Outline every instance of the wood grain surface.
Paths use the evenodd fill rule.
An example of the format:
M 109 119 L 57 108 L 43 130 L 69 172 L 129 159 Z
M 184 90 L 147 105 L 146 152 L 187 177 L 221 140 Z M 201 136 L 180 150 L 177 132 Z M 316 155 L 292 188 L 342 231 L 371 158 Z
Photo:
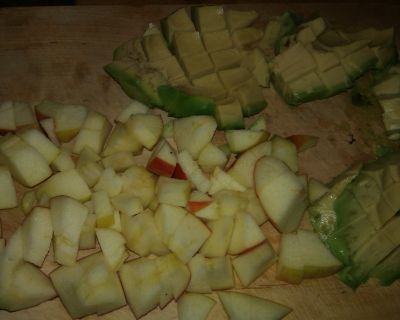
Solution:
M 33 105 L 45 98 L 67 103 L 81 103 L 102 112 L 112 120 L 129 101 L 117 84 L 101 68 L 112 59 L 112 49 L 128 39 L 142 34 L 148 23 L 157 21 L 178 7 L 172 5 L 144 6 L 106 6 L 14 8 L 0 8 L 0 101 L 9 99 L 29 102 Z M 308 103 L 294 109 L 285 105 L 271 88 L 264 91 L 270 106 L 266 110 L 270 132 L 286 136 L 292 134 L 311 134 L 320 137 L 317 146 L 300 154 L 300 172 L 326 182 L 355 161 L 372 159 L 372 149 L 385 139 L 381 121 L 380 111 L 375 108 L 362 109 L 352 106 L 348 95 L 344 93 L 329 99 Z M 275 267 L 273 267 L 247 289 L 241 289 L 238 281 L 238 290 L 258 295 L 289 306 L 294 310 L 286 319 L 398 319 L 400 310 L 400 281 L 387 288 L 369 282 L 354 292 L 334 277 L 305 281 L 300 285 L 289 285 L 274 279 Z M 284 4 L 275 3 L 271 4 L 240 4 L 233 7 L 258 9 L 263 21 L 288 9 L 309 15 L 318 12 L 336 26 L 353 28 L 368 26 L 382 27 L 393 26 L 400 32 L 400 4 L 337 4 L 301 3 Z M 13 313 L 0 311 L 0 319 L 70 319 L 58 298 L 33 308 Z M 23 214 L 17 209 L 0 212 L 5 239 L 9 237 L 23 219 Z M 176 304 L 172 303 L 163 310 L 156 309 L 142 319 L 177 319 Z M 135 319 L 126 305 L 121 309 L 103 316 L 102 319 Z M 277 248 L 280 236 L 270 224 L 266 223 L 263 228 L 269 240 Z M 218 303 L 208 319 L 227 319 L 220 305 Z M 47 273 L 56 267 L 50 254 L 42 269 Z M 17 186 L 19 199 L 25 189 Z M 309 227 L 306 217 L 302 226 Z M 98 317 L 90 316 L 86 319 L 93 319 Z

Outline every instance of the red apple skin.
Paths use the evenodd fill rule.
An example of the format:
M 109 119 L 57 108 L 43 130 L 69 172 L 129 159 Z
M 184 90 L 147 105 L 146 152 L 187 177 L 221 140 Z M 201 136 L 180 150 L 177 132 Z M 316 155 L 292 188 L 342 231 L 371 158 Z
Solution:
M 160 158 L 156 157 L 152 159 L 151 158 L 147 166 L 147 170 L 157 175 L 163 176 L 170 177 L 175 173 L 176 167 L 167 162 Z
M 187 176 L 186 175 L 179 164 L 177 162 L 177 164 L 173 173 L 172 177 L 177 179 L 186 180 L 187 180 Z
M 188 203 L 188 210 L 192 213 L 194 213 L 208 206 L 211 202 L 212 201 L 193 201 L 189 200 Z
M 299 134 L 297 135 L 293 135 L 286 138 L 294 144 L 295 144 L 296 148 L 298 152 L 301 152 L 313 147 L 317 144 L 318 138 L 317 136 L 305 135 Z
M 42 113 L 36 108 L 35 109 L 35 113 L 36 117 L 39 122 L 42 120 L 50 118 L 51 117 L 47 115 Z

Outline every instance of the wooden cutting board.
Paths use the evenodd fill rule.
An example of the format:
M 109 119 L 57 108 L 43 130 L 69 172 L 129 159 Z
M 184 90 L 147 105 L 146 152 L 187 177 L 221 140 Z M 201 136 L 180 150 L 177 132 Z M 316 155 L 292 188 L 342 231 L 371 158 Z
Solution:
M 11 99 L 36 103 L 45 98 L 62 102 L 81 103 L 104 113 L 112 120 L 129 100 L 114 81 L 101 68 L 112 59 L 112 49 L 124 41 L 142 34 L 148 23 L 155 22 L 175 10 L 177 5 L 156 6 L 124 6 L 9 8 L 0 8 L 0 101 Z M 380 111 L 375 108 L 362 109 L 352 106 L 348 95 L 344 93 L 330 99 L 308 103 L 294 109 L 288 108 L 272 90 L 265 90 L 269 105 L 266 111 L 270 132 L 286 136 L 292 134 L 311 134 L 320 137 L 317 146 L 300 154 L 300 169 L 302 173 L 326 182 L 355 161 L 371 159 L 373 148 L 384 140 Z M 291 285 L 274 280 L 275 268 L 273 267 L 249 288 L 239 290 L 267 298 L 292 307 L 293 311 L 286 319 L 398 319 L 400 310 L 400 285 L 398 281 L 389 288 L 381 287 L 370 282 L 354 292 L 334 277 L 305 281 L 300 285 Z M 289 9 L 307 15 L 318 12 L 332 23 L 339 26 L 358 27 L 368 26 L 383 27 L 394 26 L 400 32 L 400 6 L 395 4 L 308 4 L 296 3 L 291 5 L 276 3 L 272 4 L 236 5 L 230 7 L 255 8 L 263 20 Z M 0 319 L 70 319 L 58 298 L 33 308 L 13 313 L 0 311 Z M 23 219 L 23 215 L 18 209 L 0 212 L 5 238 L 9 237 Z M 177 319 L 176 304 L 172 303 L 163 310 L 156 309 L 142 319 Z M 101 317 L 105 319 L 134 319 L 127 306 Z M 269 240 L 276 249 L 280 236 L 268 222 L 263 227 Z M 227 319 L 218 303 L 208 319 Z M 42 269 L 47 273 L 56 267 L 50 255 Z M 17 186 L 19 198 L 24 190 L 21 186 Z M 309 227 L 306 217 L 302 226 Z

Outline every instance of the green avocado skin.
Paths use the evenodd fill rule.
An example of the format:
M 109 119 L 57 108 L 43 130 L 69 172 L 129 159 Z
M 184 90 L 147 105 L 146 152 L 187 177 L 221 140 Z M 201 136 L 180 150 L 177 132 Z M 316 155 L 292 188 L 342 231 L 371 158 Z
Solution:
M 164 107 L 164 110 L 168 112 L 169 116 L 180 118 L 195 115 L 208 115 L 215 116 L 216 103 L 210 98 L 201 96 L 191 96 L 176 88 L 168 85 L 162 85 L 158 87 L 158 94 L 161 100 Z

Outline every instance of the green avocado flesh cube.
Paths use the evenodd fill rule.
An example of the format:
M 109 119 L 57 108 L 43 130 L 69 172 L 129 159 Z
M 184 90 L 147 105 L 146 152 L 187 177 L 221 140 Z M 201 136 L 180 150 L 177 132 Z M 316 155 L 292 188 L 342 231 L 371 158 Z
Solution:
M 181 58 L 181 62 L 184 70 L 189 79 L 193 79 L 201 77 L 214 71 L 214 66 L 208 54 L 205 52 L 189 56 L 185 56 Z
M 341 58 L 341 62 L 343 67 L 350 78 L 354 80 L 360 76 L 375 65 L 377 61 L 377 59 L 373 52 L 369 47 L 366 46 L 361 49 L 357 51 L 350 54 L 343 58 Z
M 248 117 L 254 115 L 260 112 L 267 107 L 267 103 L 264 97 L 262 89 L 254 78 L 251 79 L 236 89 L 235 89 L 233 94 L 237 97 L 241 105 L 243 116 Z
M 350 41 L 344 37 L 341 33 L 336 30 L 332 29 L 328 29 L 318 36 L 318 43 L 323 46 L 327 46 L 326 50 L 330 50 L 330 48 L 337 46 L 343 46 L 347 45 L 352 41 Z
M 388 221 L 382 229 L 382 231 L 385 235 L 393 244 L 396 247 L 400 245 L 400 231 L 399 233 L 400 227 L 400 216 L 395 216 L 389 221 Z
M 172 43 L 174 33 L 178 31 L 195 31 L 194 25 L 187 12 L 184 7 L 176 11 L 161 21 L 161 25 L 164 36 L 167 40 L 168 44 Z
M 228 27 L 230 31 L 247 27 L 251 25 L 258 17 L 258 13 L 254 10 L 247 10 L 243 11 L 241 10 L 227 10 L 225 14 Z
M 236 88 L 243 84 L 252 78 L 252 74 L 245 68 L 241 67 L 237 67 L 237 68 L 228 69 L 217 72 L 224 86 L 229 90 L 231 90 Z
M 372 90 L 375 96 L 379 98 L 392 97 L 393 97 L 400 94 L 400 74 L 392 74 L 387 77 L 387 78 L 380 82 L 372 88 Z
M 193 115 L 215 115 L 215 104 L 213 100 L 207 97 L 199 96 L 195 96 L 189 95 L 182 91 L 174 87 L 166 85 L 158 86 L 158 93 L 164 106 L 165 111 L 167 111 L 170 116 L 177 117 L 185 117 Z
M 263 53 L 259 48 L 255 48 L 244 55 L 241 66 L 249 70 L 253 75 L 257 81 L 260 86 L 265 87 L 269 87 L 270 76 L 270 72 L 268 64 Z
M 186 56 L 190 56 L 202 53 L 205 53 L 205 49 L 202 42 L 200 33 L 196 31 L 191 32 L 175 32 L 173 39 L 173 49 L 175 54 L 180 58 L 182 58 Z
M 359 202 L 354 195 L 350 190 L 351 185 L 339 195 L 334 204 L 334 209 L 336 213 L 336 229 L 340 229 L 346 227 L 354 221 L 366 215 L 365 211 L 362 208 Z
M 200 6 L 192 8 L 192 17 L 198 30 L 201 32 L 205 32 L 216 31 L 222 30 L 226 28 L 226 23 L 224 14 L 224 10 L 222 6 Z
M 121 45 L 114 50 L 113 55 L 113 61 L 122 60 L 128 60 L 145 61 L 147 58 L 145 52 L 144 52 L 141 39 L 134 39 L 126 42 Z
M 186 75 L 185 74 L 176 57 L 171 55 L 171 56 L 163 60 L 160 60 L 149 63 L 149 66 L 156 69 L 165 75 L 165 76 L 168 80 L 172 80 L 184 77 Z
M 154 105 L 155 106 L 162 107 L 162 102 L 158 94 L 157 89 L 160 85 L 164 84 L 165 80 L 161 74 L 156 71 L 142 72 L 139 67 L 131 62 L 120 61 L 116 61 L 105 66 L 105 71 L 113 77 L 119 83 L 126 94 L 132 98 L 139 100 L 141 102 L 150 106 Z
M 286 73 L 286 81 L 294 80 L 307 73 L 314 70 L 316 68 L 316 64 L 314 59 L 310 52 L 301 43 L 297 43 L 286 50 L 275 58 L 272 65 L 272 69 L 274 73 L 279 74 L 284 78 L 283 73 Z M 300 68 L 300 72 L 295 70 Z
M 150 34 L 152 35 L 145 36 L 143 39 L 143 47 L 146 54 L 147 58 L 150 62 L 156 61 L 163 60 L 170 57 L 171 53 L 168 48 L 166 43 L 165 40 L 161 34 Z
M 398 59 L 398 55 L 397 50 L 395 46 L 389 46 L 385 47 L 377 46 L 371 48 L 373 52 L 377 59 L 377 61 L 375 65 L 375 68 L 380 69 L 384 69 L 391 65 L 395 64 L 396 63 Z
M 263 34 L 264 33 L 260 30 L 256 28 L 252 27 L 247 27 L 249 28 L 238 29 L 232 32 L 232 38 L 233 42 L 236 47 L 241 48 L 248 46 L 258 41 L 262 38 Z
M 352 83 L 350 79 L 342 66 L 339 65 L 323 72 L 316 72 L 324 85 L 327 89 L 326 96 L 330 96 L 346 89 L 352 86 Z
M 229 31 L 225 29 L 225 30 L 211 32 L 203 33 L 202 36 L 203 42 L 206 49 L 209 53 L 222 50 L 232 48 L 233 44 Z
M 388 286 L 392 284 L 395 281 L 400 278 L 400 245 L 392 252 L 372 270 L 370 276 L 377 279 L 381 285 Z
M 223 104 L 218 104 L 216 107 L 216 112 L 215 116 L 218 124 L 218 128 L 222 130 L 235 129 L 242 129 L 245 127 L 243 115 L 241 106 L 238 100 L 234 100 Z
M 193 80 L 192 82 L 195 88 L 197 88 L 200 92 L 204 92 L 204 95 L 208 96 L 214 99 L 222 99 L 226 97 L 227 92 L 216 73 L 212 73 Z
M 313 57 L 316 63 L 318 71 L 323 72 L 332 68 L 339 65 L 340 61 L 336 54 L 330 51 L 325 50 L 316 46 L 310 45 L 306 47 Z
M 393 244 L 382 232 L 378 232 L 363 245 L 353 256 L 353 264 L 343 269 L 339 274 L 341 280 L 352 288 L 357 288 L 361 284 L 367 281 L 370 273 L 390 252 L 396 248 Z
M 237 48 L 230 48 L 232 49 L 228 49 L 210 53 L 210 57 L 215 67 L 215 70 L 219 71 L 240 66 L 242 57 L 241 56 Z

